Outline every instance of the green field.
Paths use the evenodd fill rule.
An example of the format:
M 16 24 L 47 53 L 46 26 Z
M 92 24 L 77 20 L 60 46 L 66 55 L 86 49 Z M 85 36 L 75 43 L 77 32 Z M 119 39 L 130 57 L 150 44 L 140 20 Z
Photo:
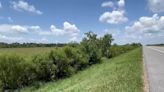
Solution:
M 26 58 L 39 54 L 41 54 L 49 52 L 56 47 L 32 47 L 30 48 L 0 48 L 0 54 L 16 54 L 20 56 L 22 56 Z
M 143 92 L 143 88 L 142 73 L 142 52 L 139 48 L 111 59 L 103 59 L 103 63 L 94 65 L 89 68 L 77 73 L 78 74 L 73 75 L 72 77 L 61 80 L 56 81 L 44 84 L 38 89 L 31 87 L 25 88 L 18 91 L 25 92 Z

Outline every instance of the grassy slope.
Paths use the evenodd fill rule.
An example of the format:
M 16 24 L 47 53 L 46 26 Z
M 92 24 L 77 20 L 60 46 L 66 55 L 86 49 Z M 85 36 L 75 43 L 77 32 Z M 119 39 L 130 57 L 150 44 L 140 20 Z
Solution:
M 112 59 L 103 59 L 103 63 L 95 65 L 85 70 L 80 72 L 69 78 L 65 79 L 55 82 L 48 83 L 42 86 L 39 89 L 27 88 L 20 91 L 24 92 L 143 92 L 143 88 L 142 75 L 142 54 L 141 49 L 136 49 L 132 51 L 129 51 L 131 52 L 119 56 Z

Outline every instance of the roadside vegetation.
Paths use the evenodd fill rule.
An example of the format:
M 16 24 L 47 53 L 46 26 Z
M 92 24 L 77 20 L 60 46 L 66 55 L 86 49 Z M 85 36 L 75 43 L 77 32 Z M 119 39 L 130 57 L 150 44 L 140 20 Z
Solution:
M 53 81 L 49 83 L 43 84 L 38 88 L 35 86 L 28 87 L 17 91 L 24 92 L 143 92 L 143 83 L 141 75 L 142 75 L 142 52 L 141 48 L 139 48 L 129 52 L 110 59 L 104 58 L 102 59 L 102 63 L 93 65 L 89 68 L 85 69 L 85 71 L 81 71 L 71 77 L 62 80 L 54 81 Z
M 30 57 L 30 58 L 26 59 L 23 57 L 19 55 L 13 54 L 0 54 L 0 87 L 2 91 L 6 91 L 4 90 L 11 91 L 17 89 L 22 88 L 26 86 L 33 85 L 37 88 L 41 82 L 42 83 L 53 81 L 57 81 L 71 76 L 80 71 L 93 65 L 94 64 L 100 64 L 103 62 L 109 61 L 107 60 L 102 60 L 102 57 L 112 58 L 126 52 L 134 49 L 141 46 L 140 44 L 129 44 L 120 46 L 118 45 L 111 45 L 111 44 L 113 40 L 112 35 L 108 34 L 106 34 L 102 37 L 97 39 L 97 35 L 92 32 L 88 32 L 81 42 L 80 43 L 80 44 L 75 43 L 71 43 L 61 48 L 54 48 L 54 49 L 50 51 L 45 53 L 41 53 Z M 126 67 L 129 69 L 129 66 Z M 120 70 L 122 70 L 121 67 Z

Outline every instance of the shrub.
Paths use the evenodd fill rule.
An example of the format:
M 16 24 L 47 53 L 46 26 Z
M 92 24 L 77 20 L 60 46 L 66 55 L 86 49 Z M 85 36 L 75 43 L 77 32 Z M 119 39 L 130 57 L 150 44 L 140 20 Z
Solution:
M 78 70 L 76 71 L 81 70 L 84 68 L 87 67 L 88 63 L 88 57 L 89 56 L 85 55 L 86 54 L 81 51 L 79 50 L 81 49 L 70 47 L 71 46 L 67 46 L 63 48 L 65 53 L 67 57 L 71 63 L 71 66 L 75 68 L 75 70 Z
M 31 73 L 32 66 L 27 63 L 24 59 L 16 55 L 1 55 L 0 58 L 0 81 L 1 79 L 3 89 L 14 89 L 22 87 L 31 83 L 32 83 L 32 82 L 34 78 L 32 71 Z
M 45 81 L 49 81 L 55 78 L 56 69 L 56 65 L 52 63 L 54 62 L 53 61 L 49 59 L 47 55 L 43 54 L 44 55 L 37 55 L 32 58 L 32 63 L 34 64 L 35 68 L 35 72 L 37 80 Z
M 71 63 L 62 49 L 57 49 L 52 51 L 49 53 L 49 57 L 52 61 L 53 59 L 53 62 L 56 66 L 56 78 L 63 78 L 69 76 L 73 74 L 75 70 L 74 69 L 71 65 Z
M 109 50 L 109 57 L 114 57 L 126 52 L 129 52 L 127 51 L 132 50 L 140 46 L 141 45 L 135 44 L 134 43 L 132 44 L 120 45 L 116 45 L 116 44 L 110 47 Z

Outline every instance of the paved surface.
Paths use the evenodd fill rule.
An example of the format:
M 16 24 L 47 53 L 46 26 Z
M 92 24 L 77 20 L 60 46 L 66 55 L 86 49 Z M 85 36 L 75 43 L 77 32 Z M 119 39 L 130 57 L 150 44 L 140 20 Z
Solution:
M 164 92 L 164 47 L 147 46 L 146 46 L 143 47 L 144 57 L 145 69 L 146 69 L 148 80 L 149 92 Z

